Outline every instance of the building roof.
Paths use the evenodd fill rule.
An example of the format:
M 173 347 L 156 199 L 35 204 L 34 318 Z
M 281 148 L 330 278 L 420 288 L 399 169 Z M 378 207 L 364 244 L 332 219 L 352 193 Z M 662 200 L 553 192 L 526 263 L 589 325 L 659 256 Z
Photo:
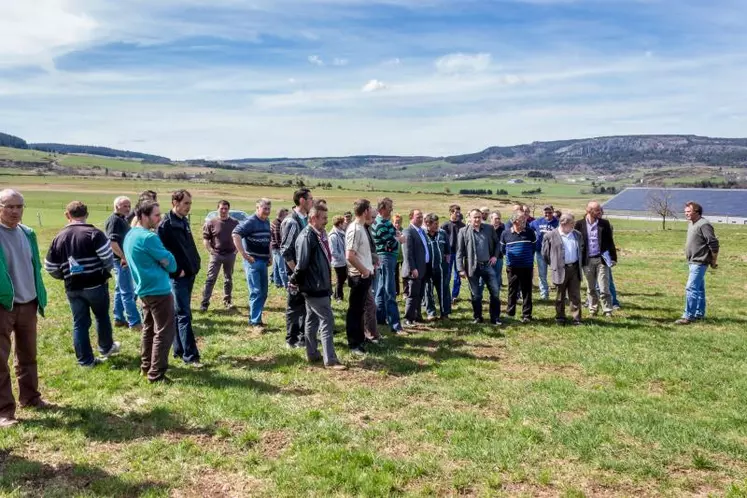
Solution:
M 615 211 L 638 212 L 649 212 L 649 199 L 653 196 L 660 196 L 665 191 L 671 202 L 671 209 L 675 212 L 682 212 L 686 202 L 693 201 L 703 206 L 703 215 L 716 215 L 734 217 L 747 217 L 747 189 L 682 188 L 654 188 L 632 187 L 624 190 L 603 205 L 606 212 Z

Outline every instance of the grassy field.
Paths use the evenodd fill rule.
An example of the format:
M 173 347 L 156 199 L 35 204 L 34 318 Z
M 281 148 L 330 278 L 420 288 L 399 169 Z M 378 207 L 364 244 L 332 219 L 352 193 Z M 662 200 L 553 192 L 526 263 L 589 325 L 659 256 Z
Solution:
M 535 301 L 535 322 L 529 326 L 510 324 L 501 331 L 470 324 L 469 302 L 461 300 L 450 324 L 433 324 L 405 337 L 390 337 L 361 361 L 348 356 L 344 339 L 344 306 L 335 305 L 338 354 L 352 369 L 335 373 L 307 365 L 302 351 L 284 349 L 283 295 L 273 288 L 266 309 L 267 334 L 257 335 L 247 330 L 247 286 L 239 267 L 235 276 L 236 314 L 219 309 L 220 295 L 213 295 L 214 310 L 193 315 L 205 369 L 192 371 L 172 362 L 172 386 L 151 386 L 139 376 L 138 334 L 116 330 L 124 352 L 91 371 L 77 368 L 72 348 L 70 314 L 61 283 L 47 279 L 51 302 L 39 332 L 39 365 L 42 393 L 59 408 L 48 412 L 19 410 L 22 425 L 0 432 L 0 494 L 7 496 L 564 496 L 747 496 L 747 310 L 747 258 L 744 253 L 745 227 L 716 226 L 722 245 L 720 269 L 708 274 L 708 320 L 685 329 L 671 324 L 681 313 L 686 272 L 682 254 L 686 227 L 680 223 L 663 233 L 656 222 L 614 222 L 621 263 L 614 273 L 623 308 L 613 319 L 587 319 L 585 327 L 556 327 L 551 303 Z M 102 225 L 114 196 L 154 187 L 165 199 L 176 183 L 60 180 L 56 183 L 35 177 L 7 180 L 26 194 L 26 222 L 39 230 L 42 252 L 63 223 L 62 210 L 67 200 L 80 199 L 91 205 L 93 222 Z M 251 210 L 256 196 L 265 195 L 286 206 L 292 190 L 201 185 L 192 187 L 195 204 L 192 226 L 197 234 L 203 214 L 221 197 L 229 198 L 237 209 Z M 456 196 L 409 195 L 394 198 L 400 212 L 416 206 L 441 213 Z M 332 213 L 343 212 L 361 192 L 335 190 L 314 192 L 328 200 Z M 564 209 L 581 210 L 578 198 L 547 198 Z M 205 277 L 202 271 L 195 289 L 194 309 Z M 476 201 L 461 199 L 464 208 Z

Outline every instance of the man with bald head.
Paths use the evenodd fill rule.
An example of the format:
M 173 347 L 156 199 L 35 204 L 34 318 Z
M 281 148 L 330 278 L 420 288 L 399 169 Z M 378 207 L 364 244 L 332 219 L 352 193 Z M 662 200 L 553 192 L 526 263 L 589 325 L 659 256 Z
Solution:
M 19 390 L 19 405 L 43 408 L 49 405 L 42 399 L 38 389 L 37 356 L 37 313 L 43 315 L 47 297 L 41 274 L 41 263 L 36 235 L 33 230 L 21 223 L 25 205 L 23 196 L 15 190 L 5 189 L 0 192 L 0 430 L 17 424 L 15 417 L 16 404 L 13 395 L 8 363 L 11 351 L 11 337 L 15 343 L 15 369 Z
M 405 326 L 411 326 L 417 322 L 422 322 L 422 311 L 421 307 L 425 280 L 431 276 L 429 272 L 431 257 L 427 236 L 423 228 L 423 212 L 418 209 L 410 210 L 410 224 L 403 232 L 404 240 L 402 244 L 403 263 L 401 269 L 401 277 L 405 279 L 408 291 L 406 300 L 405 319 Z
M 617 261 L 617 254 L 613 236 L 613 230 L 609 221 L 602 219 L 602 208 L 598 201 L 590 201 L 587 205 L 585 217 L 577 222 L 574 228 L 582 234 L 584 240 L 584 248 L 582 256 L 582 265 L 588 288 L 589 306 L 590 315 L 594 316 L 598 314 L 600 298 L 602 303 L 602 309 L 605 316 L 611 317 L 613 308 L 609 284 L 609 274 L 608 269 L 616 265 Z

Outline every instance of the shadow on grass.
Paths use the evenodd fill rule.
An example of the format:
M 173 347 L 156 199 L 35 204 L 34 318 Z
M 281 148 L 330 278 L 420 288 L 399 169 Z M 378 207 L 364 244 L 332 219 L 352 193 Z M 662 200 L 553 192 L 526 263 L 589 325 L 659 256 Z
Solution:
M 271 394 L 281 393 L 281 389 L 276 386 L 255 379 L 234 377 L 215 372 L 209 368 L 204 368 L 197 370 L 187 367 L 178 367 L 170 371 L 171 375 L 177 385 L 185 383 L 203 387 L 208 387 L 216 389 L 227 388 L 243 388 L 252 390 L 260 393 Z
M 166 492 L 169 486 L 164 483 L 153 481 L 130 482 L 119 476 L 110 473 L 98 467 L 86 464 L 67 463 L 53 466 L 8 453 L 0 450 L 0 491 L 11 495 L 32 496 L 71 496 L 80 494 L 83 490 L 95 496 L 131 497 L 146 494 L 158 494 Z
M 221 361 L 226 363 L 233 368 L 245 369 L 263 371 L 271 371 L 282 368 L 306 365 L 307 363 L 302 357 L 292 354 L 281 354 L 276 356 L 255 358 L 247 357 L 231 357 L 225 356 L 221 358 Z

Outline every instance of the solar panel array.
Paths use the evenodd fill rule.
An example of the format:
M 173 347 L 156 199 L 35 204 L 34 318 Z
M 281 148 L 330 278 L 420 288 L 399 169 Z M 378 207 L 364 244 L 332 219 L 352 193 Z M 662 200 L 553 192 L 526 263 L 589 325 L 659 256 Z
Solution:
M 704 215 L 714 216 L 747 217 L 747 190 L 741 189 L 708 189 L 686 188 L 675 188 L 663 190 L 659 188 L 628 188 L 608 201 L 604 205 L 605 212 L 616 211 L 649 213 L 649 202 L 652 196 L 661 196 L 665 192 L 670 200 L 671 209 L 677 213 L 683 212 L 685 203 L 689 201 L 697 202 L 703 206 Z

